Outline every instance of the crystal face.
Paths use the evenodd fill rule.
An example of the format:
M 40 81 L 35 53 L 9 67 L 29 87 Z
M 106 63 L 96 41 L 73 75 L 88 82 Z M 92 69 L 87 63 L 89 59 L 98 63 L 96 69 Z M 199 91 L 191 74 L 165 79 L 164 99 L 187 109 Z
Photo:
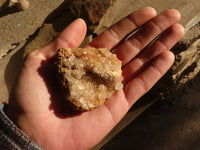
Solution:
M 91 110 L 96 107 L 103 104 L 105 100 L 109 98 L 118 90 L 122 89 L 123 85 L 121 82 L 121 76 L 122 72 L 121 67 L 121 62 L 116 56 L 116 55 L 111 53 L 111 52 L 104 48 L 94 49 L 96 48 L 62 48 L 57 51 L 57 63 L 59 78 L 64 94 L 67 100 L 73 105 L 75 109 L 83 111 L 86 110 Z

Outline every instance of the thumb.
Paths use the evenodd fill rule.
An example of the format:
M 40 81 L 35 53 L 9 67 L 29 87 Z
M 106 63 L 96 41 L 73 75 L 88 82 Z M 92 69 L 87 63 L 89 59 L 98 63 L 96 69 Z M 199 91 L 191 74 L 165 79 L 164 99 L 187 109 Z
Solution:
M 47 58 L 49 58 L 55 55 L 56 51 L 60 48 L 63 47 L 67 48 L 78 47 L 84 39 L 86 34 L 87 28 L 86 24 L 84 20 L 79 18 L 80 19 L 77 19 L 70 24 L 59 34 L 58 35 L 55 39 L 55 40 L 48 44 L 44 47 L 39 49 L 38 51 L 39 51 Z

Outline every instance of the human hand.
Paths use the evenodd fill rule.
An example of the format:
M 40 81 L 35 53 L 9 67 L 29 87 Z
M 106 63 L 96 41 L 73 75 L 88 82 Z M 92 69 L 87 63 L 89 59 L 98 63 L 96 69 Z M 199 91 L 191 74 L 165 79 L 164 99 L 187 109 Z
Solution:
M 174 56 L 169 50 L 183 35 L 183 27 L 177 23 L 180 18 L 180 14 L 175 10 L 168 10 L 158 15 L 153 8 L 146 7 L 131 14 L 127 17 L 123 19 L 101 34 L 90 43 L 87 46 L 108 48 L 110 50 L 116 49 L 114 52 L 122 62 L 123 74 L 122 72 L 124 89 L 117 92 L 101 106 L 91 111 L 78 114 L 72 114 L 65 99 L 60 91 L 59 84 L 56 78 L 56 70 L 53 62 L 55 56 L 56 50 L 62 47 L 78 47 L 85 37 L 86 31 L 86 25 L 84 21 L 79 18 L 72 23 L 61 33 L 57 37 L 54 41 L 43 47 L 32 52 L 27 56 L 16 84 L 10 96 L 9 104 L 6 113 L 16 124 L 19 128 L 38 144 L 47 150 L 78 149 L 89 149 L 96 145 L 122 118 L 133 104 L 151 88 L 163 75 L 170 67 L 174 60 Z M 129 34 L 138 29 L 140 29 L 127 40 L 123 41 Z M 158 38 L 154 40 L 157 36 Z

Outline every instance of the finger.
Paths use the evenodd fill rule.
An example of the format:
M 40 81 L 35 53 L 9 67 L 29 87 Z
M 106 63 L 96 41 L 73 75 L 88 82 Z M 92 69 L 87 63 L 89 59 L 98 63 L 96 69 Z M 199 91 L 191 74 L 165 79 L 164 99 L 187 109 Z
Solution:
M 105 118 L 109 118 L 109 121 L 113 123 L 111 124 L 114 125 L 120 121 L 122 117 L 126 114 L 130 107 L 154 85 L 163 75 L 169 68 L 172 64 L 174 60 L 174 54 L 169 51 L 167 51 L 162 53 L 151 63 L 149 67 L 144 70 L 139 76 L 131 81 L 125 86 L 124 91 L 124 93 L 122 90 L 115 93 L 111 98 L 112 99 L 107 100 L 103 106 L 95 110 L 101 110 L 102 115 L 98 115 Z M 102 114 L 105 113 L 104 115 Z
M 177 10 L 171 9 L 172 10 L 168 10 L 160 14 L 147 23 L 135 34 L 128 40 L 126 41 L 117 48 L 114 53 L 117 54 L 118 57 L 121 61 L 122 59 L 122 64 L 125 65 L 137 55 L 141 52 L 141 50 L 145 47 L 161 33 L 175 23 L 180 20 L 180 14 Z
M 175 24 L 168 29 L 153 43 L 149 47 L 145 48 L 143 52 L 135 59 L 134 59 L 124 67 L 122 77 L 123 75 L 123 83 L 125 84 L 130 80 L 138 75 L 146 66 L 147 65 L 157 56 L 164 51 L 170 50 L 175 44 L 176 42 L 180 40 L 184 33 L 184 28 L 179 24 Z
M 156 11 L 152 8 L 150 7 L 146 7 L 144 8 L 139 10 L 132 13 L 117 23 L 112 26 L 107 30 L 102 33 L 90 43 L 89 42 L 89 46 L 99 48 L 101 47 L 106 48 L 110 50 L 114 47 L 129 34 L 142 25 L 151 19 L 156 15 Z
M 81 19 L 78 19 L 74 21 L 69 25 L 57 36 L 55 40 L 44 47 L 39 49 L 38 51 L 39 51 L 47 58 L 49 58 L 55 55 L 56 51 L 60 48 L 63 47 L 67 48 L 78 47 L 84 39 L 85 37 L 87 28 L 86 25 L 85 21 Z
M 168 51 L 165 51 L 156 57 L 156 59 L 152 62 L 150 66 L 149 66 L 140 74 L 135 78 L 128 83 L 125 87 L 124 92 L 125 92 L 125 96 L 127 99 L 128 103 L 130 106 L 138 99 L 143 95 L 149 90 L 150 90 L 155 83 L 163 76 L 170 67 L 172 64 L 174 60 L 174 56 L 172 52 Z

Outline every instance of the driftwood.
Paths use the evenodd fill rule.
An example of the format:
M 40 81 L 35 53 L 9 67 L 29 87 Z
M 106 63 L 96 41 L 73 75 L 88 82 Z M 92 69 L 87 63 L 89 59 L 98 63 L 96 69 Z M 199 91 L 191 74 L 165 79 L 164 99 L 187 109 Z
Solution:
M 185 28 L 186 33 L 180 42 L 175 45 L 172 49 L 176 56 L 176 60 L 173 66 L 165 76 L 156 84 L 153 89 L 138 102 L 127 114 L 122 120 L 105 139 L 97 145 L 94 149 L 98 149 L 117 133 L 121 130 L 147 108 L 151 106 L 156 100 L 176 95 L 179 91 L 189 81 L 195 77 L 199 71 L 200 67 L 199 51 L 200 47 L 199 39 L 200 35 L 200 1 L 192 0 L 176 0 L 178 1 L 170 0 L 163 1 L 155 0 L 150 0 L 146 1 L 142 0 L 92 0 L 93 1 L 85 0 L 75 0 L 71 2 L 62 0 L 45 2 L 48 7 L 41 11 L 42 7 L 36 8 L 36 4 L 44 6 L 43 0 L 35 2 L 30 0 L 30 8 L 25 11 L 1 16 L 0 21 L 0 57 L 5 56 L 0 61 L 1 68 L 0 69 L 0 101 L 8 102 L 8 92 L 13 85 L 16 76 L 23 62 L 23 57 L 30 51 L 46 44 L 50 41 L 63 29 L 72 21 L 77 17 L 81 17 L 85 19 L 89 27 L 88 35 L 84 44 L 92 40 L 93 34 L 98 34 L 131 12 L 140 8 L 147 6 L 155 7 L 158 13 L 170 8 L 176 8 L 182 13 L 182 19 L 180 22 Z M 42 14 L 39 18 L 32 16 L 28 12 L 30 11 L 34 12 L 39 10 Z M 18 20 L 16 19 L 29 14 L 29 18 L 26 18 L 29 22 Z M 8 20 L 16 23 L 12 27 L 13 23 L 8 23 L 6 28 L 2 21 L 8 21 Z M 1 9 L 2 4 L 0 1 L 0 11 L 5 12 L 5 7 Z M 15 37 L 12 36 L 19 32 L 23 32 Z M 30 23 L 30 19 L 35 19 L 32 25 Z M 20 27 L 17 26 L 18 21 L 20 21 Z

